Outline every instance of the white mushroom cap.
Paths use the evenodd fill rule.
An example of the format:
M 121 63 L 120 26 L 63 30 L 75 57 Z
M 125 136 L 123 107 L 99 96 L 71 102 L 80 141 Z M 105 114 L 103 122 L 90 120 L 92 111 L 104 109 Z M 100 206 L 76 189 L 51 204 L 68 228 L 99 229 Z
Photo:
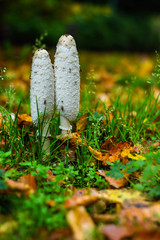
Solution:
M 70 35 L 65 34 L 67 35 L 62 35 L 58 42 L 56 51 L 55 56 L 54 71 L 55 71 L 56 93 L 56 106 L 61 115 L 70 121 L 74 121 L 77 116 L 79 111 L 80 91 L 80 83 L 79 62 L 78 53 L 76 48 L 76 44 L 74 38 Z
M 52 65 L 48 52 L 44 49 L 40 49 L 35 52 L 35 53 L 33 58 L 31 76 L 31 88 L 30 92 L 31 110 L 31 114 L 33 122 L 36 124 L 38 119 L 37 104 L 38 104 L 39 115 L 40 115 L 44 114 L 44 110 L 46 114 L 45 116 L 49 116 L 53 114 L 54 108 L 54 77 Z

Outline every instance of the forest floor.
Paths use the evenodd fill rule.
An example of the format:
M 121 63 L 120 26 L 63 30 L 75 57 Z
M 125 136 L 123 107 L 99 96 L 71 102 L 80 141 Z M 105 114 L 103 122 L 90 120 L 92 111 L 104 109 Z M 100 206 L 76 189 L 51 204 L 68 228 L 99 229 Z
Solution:
M 14 49 L 8 53 L 1 50 L 0 69 L 0 151 L 0 239 L 5 240 L 31 239 L 48 240 L 120 240 L 124 239 L 143 240 L 155 240 L 160 239 L 160 133 L 160 106 L 159 102 L 160 84 L 160 68 L 158 56 L 146 54 L 126 53 L 101 53 L 84 51 L 80 52 L 81 80 L 81 98 L 79 114 L 73 125 L 73 133 L 62 136 L 59 129 L 59 114 L 55 111 L 50 126 L 51 131 L 50 144 L 50 154 L 47 155 L 43 148 L 42 135 L 37 136 L 37 128 L 33 125 L 30 113 L 30 76 L 32 57 L 25 49 Z M 54 50 L 50 49 L 50 55 L 53 63 L 54 55 Z M 43 126 L 38 127 L 40 133 Z

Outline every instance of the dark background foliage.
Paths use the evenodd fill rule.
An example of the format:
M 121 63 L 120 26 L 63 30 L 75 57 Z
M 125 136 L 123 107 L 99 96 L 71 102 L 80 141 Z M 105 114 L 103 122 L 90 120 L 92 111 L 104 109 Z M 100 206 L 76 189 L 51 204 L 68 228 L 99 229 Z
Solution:
M 160 49 L 160 18 L 159 13 L 160 5 L 160 1 L 156 0 L 148 1 L 141 0 L 143 1 L 107 0 L 109 1 L 99 0 L 78 1 L 70 0 L 44 0 L 0 0 L 0 28 L 1 36 L 0 41 L 2 46 L 6 46 L 10 44 L 19 45 L 30 44 L 34 44 L 35 39 L 45 32 L 49 33 L 46 40 L 48 46 L 54 47 L 60 35 L 67 33 L 72 34 L 76 39 L 79 48 L 93 50 L 100 50 L 143 51 L 151 51 L 153 52 Z

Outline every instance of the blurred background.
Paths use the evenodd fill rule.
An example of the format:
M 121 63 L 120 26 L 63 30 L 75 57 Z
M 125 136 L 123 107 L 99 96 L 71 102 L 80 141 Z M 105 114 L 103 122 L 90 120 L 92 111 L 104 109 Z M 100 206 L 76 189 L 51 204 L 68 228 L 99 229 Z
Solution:
M 156 57 L 155 51 L 160 51 L 160 0 L 147 1 L 143 0 L 83 0 L 79 1 L 69 0 L 0 0 L 0 60 L 1 80 L 5 79 L 7 81 L 0 81 L 1 88 L 13 86 L 8 95 L 1 90 L 0 100 L 0 104 L 5 106 L 9 104 L 8 97 L 15 91 L 17 95 L 11 103 L 15 107 L 14 111 L 16 111 L 19 101 L 23 101 L 25 111 L 30 113 L 29 104 L 30 74 L 33 50 L 40 47 L 45 47 L 49 51 L 53 63 L 55 48 L 58 40 L 61 35 L 67 33 L 73 35 L 76 41 L 79 52 L 81 69 L 81 83 L 82 87 L 89 85 L 92 79 L 92 86 L 96 85 L 95 91 L 97 96 L 108 105 L 110 104 L 109 97 L 123 93 L 123 87 L 130 86 L 137 92 L 144 93 L 152 83 L 156 89 L 159 94 L 158 88 L 160 84 L 152 75 L 155 67 Z M 3 77 L 3 67 L 7 67 L 6 78 Z
M 5 47 L 10 44 L 18 45 L 33 44 L 36 37 L 46 32 L 48 33 L 46 40 L 48 46 L 54 46 L 57 42 L 58 37 L 65 33 L 69 33 L 74 36 L 80 49 L 85 49 L 102 51 L 103 50 L 108 51 L 112 50 L 117 51 L 151 51 L 153 52 L 160 49 L 160 17 L 159 13 L 160 9 L 160 1 L 156 0 L 149 1 L 141 0 L 142 1 L 134 0 L 82 0 L 80 1 L 70 0 L 11 0 L 0 0 L 0 18 L 1 45 Z

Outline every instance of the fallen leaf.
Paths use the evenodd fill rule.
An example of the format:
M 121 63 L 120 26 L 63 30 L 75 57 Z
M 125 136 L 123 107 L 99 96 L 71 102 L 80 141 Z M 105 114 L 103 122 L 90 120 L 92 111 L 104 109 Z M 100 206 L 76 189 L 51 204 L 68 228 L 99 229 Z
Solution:
M 127 204 L 124 204 L 122 209 L 121 209 L 119 217 L 120 221 L 124 224 L 137 225 L 142 225 L 146 223 L 150 223 L 150 225 L 158 222 L 160 217 L 160 202 L 151 203 L 143 202 L 141 203 L 139 199 L 134 204 L 134 202 L 128 206 Z
M 69 199 L 68 199 L 64 202 L 64 206 L 67 208 L 73 208 L 73 207 L 82 205 L 85 206 L 89 205 L 99 200 L 99 196 L 97 195 L 98 196 L 94 195 L 96 196 L 92 195 L 94 196 L 90 195 L 78 196 L 75 196 L 74 195 Z
M 95 158 L 100 161 L 102 161 L 102 164 L 105 166 L 109 165 L 108 164 L 107 162 L 113 163 L 117 160 L 120 159 L 124 165 L 125 164 L 128 162 L 128 159 L 133 159 L 137 160 L 139 159 L 143 159 L 143 157 L 138 155 L 134 156 L 132 153 L 133 143 L 130 141 L 122 141 L 118 143 L 115 145 L 109 145 L 110 139 L 108 141 L 103 147 L 104 148 L 110 147 L 110 151 L 106 153 L 98 150 L 95 150 L 89 146 L 88 145 L 88 150 L 90 151 L 94 158 Z M 114 138 L 113 139 L 115 142 Z
M 7 222 L 6 222 L 1 225 L 0 228 L 0 235 L 5 234 L 11 232 L 16 228 L 17 228 L 18 225 L 16 221 L 12 220 Z M 6 239 L 5 237 L 4 239 Z
M 84 135 L 82 139 L 82 137 L 79 133 L 76 132 L 72 133 L 63 135 L 60 139 L 58 135 L 57 138 L 59 138 L 60 141 L 65 141 L 69 140 L 69 143 L 72 145 L 76 146 L 79 145 L 77 146 L 87 145 L 87 142 L 85 138 L 84 139 Z
M 3 117 L 1 113 L 0 114 L 0 129 L 2 127 L 3 119 Z
M 11 189 L 13 190 L 17 190 L 23 192 L 29 191 L 30 189 L 30 188 L 29 184 L 24 183 L 20 182 L 17 182 L 11 179 L 6 179 L 8 180 L 5 180 L 6 185 Z
M 102 190 L 98 191 L 99 199 L 101 199 L 114 203 L 118 203 L 122 204 L 125 200 L 131 201 L 129 200 L 134 200 L 138 199 L 141 200 L 145 200 L 145 197 L 141 195 L 143 194 L 140 192 L 135 190 L 129 189 L 123 188 L 125 189 L 114 189 Z
M 44 239 L 47 240 L 58 240 L 67 239 L 74 240 L 73 235 L 73 234 L 69 228 L 60 228 L 62 229 L 57 229 L 51 232 L 49 232 L 49 236 L 46 238 Z M 39 240 L 38 238 L 37 240 Z
M 115 222 L 117 219 L 117 214 L 98 214 L 94 213 L 92 216 L 92 217 L 96 222 L 100 222 L 98 221 L 103 222 Z
M 105 141 L 101 147 L 101 150 L 105 150 L 110 151 L 116 144 L 116 137 L 114 136 L 110 137 L 108 137 Z
M 31 126 L 32 124 L 32 119 L 30 115 L 26 114 L 20 114 L 22 115 L 18 115 L 18 125 L 19 127 L 26 126 Z
M 159 240 L 160 238 L 160 232 L 158 229 L 156 230 L 145 231 L 141 232 L 134 237 L 133 240 Z
M 81 132 L 84 131 L 88 120 L 88 113 L 85 113 L 85 114 L 81 116 L 76 124 L 76 130 L 77 132 Z
M 57 176 L 53 175 L 53 172 L 50 170 L 48 170 L 47 173 L 48 174 L 47 181 L 55 181 L 55 177 Z
M 49 207 L 53 207 L 57 204 L 56 203 L 54 200 L 50 199 L 49 198 L 46 202 L 46 203 Z
M 118 226 L 114 224 L 109 224 L 109 225 L 101 227 L 100 230 L 103 234 L 103 235 L 111 240 L 120 240 L 124 238 L 131 237 L 133 233 L 133 229 L 131 227 L 125 226 Z
M 116 188 L 119 188 L 124 187 L 127 182 L 128 181 L 124 178 L 120 179 L 116 179 L 112 177 L 106 176 L 107 171 L 102 170 L 98 170 L 97 174 L 104 177 L 107 182 L 112 186 Z
M 36 181 L 35 176 L 34 176 L 30 174 L 26 174 L 28 175 L 24 175 L 18 179 L 18 182 L 26 184 L 28 184 L 30 188 L 29 191 L 26 192 L 27 195 L 35 192 L 37 189 Z
M 22 193 L 26 195 L 27 195 L 31 194 L 35 192 L 37 187 L 36 188 L 36 184 L 35 177 L 29 174 L 27 175 L 25 175 L 19 178 L 18 181 L 13 181 L 15 180 L 9 179 L 5 180 L 6 186 L 10 189 L 14 191 Z M 5 190 L 8 191 L 8 189 Z
M 86 210 L 83 206 L 78 206 L 71 210 L 69 210 L 66 216 L 68 223 L 70 226 L 74 234 L 75 240 L 90 240 L 91 238 L 92 231 L 94 230 L 95 226 L 95 225 L 93 221 L 90 216 Z

